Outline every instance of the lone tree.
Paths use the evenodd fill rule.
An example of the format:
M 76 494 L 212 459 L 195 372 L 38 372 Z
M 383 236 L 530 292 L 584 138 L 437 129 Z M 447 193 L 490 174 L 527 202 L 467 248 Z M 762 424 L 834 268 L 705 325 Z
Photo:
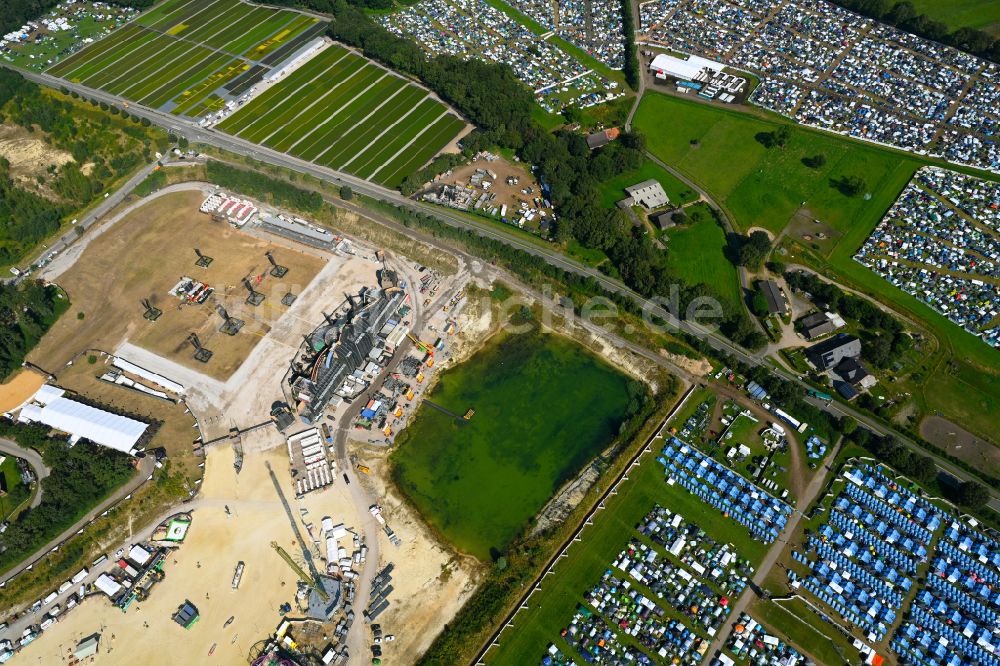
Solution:
M 753 270 L 759 269 L 771 248 L 771 242 L 766 232 L 757 230 L 743 240 L 738 252 L 738 264 Z
M 827 158 L 822 152 L 810 157 L 803 158 L 803 163 L 807 166 L 814 169 L 821 169 L 827 162 Z
M 857 175 L 853 176 L 845 176 L 837 182 L 837 187 L 845 196 L 852 197 L 857 197 L 867 189 L 867 185 L 864 179 Z
M 342 200 L 349 201 L 353 199 L 353 191 L 351 187 L 347 185 L 342 185 L 339 190 L 339 195 Z

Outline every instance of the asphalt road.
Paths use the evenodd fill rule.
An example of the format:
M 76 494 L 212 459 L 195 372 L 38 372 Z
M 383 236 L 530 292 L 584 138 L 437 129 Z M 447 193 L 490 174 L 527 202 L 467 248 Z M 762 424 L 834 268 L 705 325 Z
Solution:
M 41 266 L 43 261 L 47 263 L 56 255 L 68 248 L 80 235 L 123 201 L 128 194 L 153 171 L 157 163 L 153 163 L 144 167 L 135 174 L 122 186 L 99 201 L 99 203 L 78 219 L 72 227 L 50 246 L 44 247 L 29 265 Z
M 766 367 L 772 374 L 798 385 L 803 391 L 811 387 L 796 375 L 779 368 L 734 344 L 713 329 L 691 321 L 681 321 L 658 304 L 599 272 L 571 259 L 554 249 L 533 243 L 485 223 L 478 223 L 446 209 L 412 200 L 397 192 L 348 174 L 328 169 L 215 130 L 202 128 L 180 117 L 131 104 L 128 111 L 192 141 L 206 144 L 277 166 L 295 170 L 338 185 L 346 184 L 359 194 L 431 215 L 449 225 L 473 231 L 482 236 L 492 238 L 543 259 L 548 263 L 563 270 L 591 278 L 607 290 L 630 298 L 647 312 L 664 320 L 671 326 L 702 339 L 715 350 L 731 355 L 747 365 Z M 972 476 L 947 461 L 931 454 L 908 437 L 851 407 L 836 403 L 828 404 L 819 400 L 811 402 L 831 413 L 851 416 L 873 432 L 880 435 L 891 433 L 902 443 L 919 453 L 933 456 L 938 467 L 960 480 L 968 480 Z M 28 79 L 56 89 L 65 88 L 89 98 L 123 107 L 126 101 L 113 95 L 40 73 L 17 70 Z M 991 496 L 990 507 L 1000 513 L 1000 490 L 989 488 Z
M 141 457 L 138 470 L 128 482 L 113 493 L 101 503 L 86 514 L 74 524 L 35 552 L 31 557 L 24 560 L 17 566 L 3 573 L 0 577 L 0 585 L 4 585 L 9 580 L 21 572 L 33 566 L 36 562 L 71 538 L 86 525 L 92 521 L 107 509 L 136 490 L 151 477 L 154 467 L 154 460 L 152 456 Z
M 0 438 L 0 453 L 6 454 L 25 459 L 35 472 L 37 483 L 37 490 L 29 508 L 35 508 L 41 503 L 43 490 L 41 484 L 41 480 L 48 476 L 51 471 L 45 465 L 40 454 L 32 449 L 25 449 L 18 444 L 10 440 Z

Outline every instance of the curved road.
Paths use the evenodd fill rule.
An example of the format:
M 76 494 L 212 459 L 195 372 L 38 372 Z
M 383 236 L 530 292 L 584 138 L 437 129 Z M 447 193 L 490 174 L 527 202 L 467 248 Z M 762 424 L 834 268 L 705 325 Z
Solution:
M 102 513 L 132 493 L 151 478 L 154 467 L 154 459 L 149 456 L 140 459 L 140 464 L 137 472 L 127 483 L 118 489 L 100 504 L 91 510 L 75 523 L 35 552 L 31 557 L 27 558 L 18 565 L 0 575 L 0 585 L 4 584 L 16 575 L 29 568 L 54 549 L 61 545 Z
M 349 185 L 355 192 L 381 201 L 427 214 L 450 226 L 464 229 L 501 242 L 543 259 L 551 265 L 572 273 L 591 278 L 604 289 L 631 299 L 646 312 L 664 320 L 673 328 L 702 339 L 717 352 L 728 354 L 750 366 L 762 366 L 779 378 L 797 385 L 803 392 L 811 387 L 795 374 L 774 366 L 730 341 L 713 329 L 691 321 L 682 321 L 655 302 L 596 270 L 569 258 L 556 250 L 531 242 L 485 222 L 481 223 L 452 211 L 410 199 L 397 192 L 348 174 L 332 170 L 212 129 L 205 129 L 192 122 L 170 114 L 130 104 L 129 112 L 140 117 L 145 117 L 165 129 L 187 138 L 280 167 L 286 168 L 339 185 Z M 815 405 L 832 413 L 849 415 L 874 433 L 881 435 L 890 434 L 916 452 L 934 457 L 938 467 L 961 480 L 970 479 L 971 475 L 944 459 L 935 456 L 905 435 L 886 426 L 876 419 L 846 405 L 810 400 Z M 41 73 L 16 70 L 27 79 L 52 88 L 65 88 L 89 98 L 123 107 L 125 100 L 110 94 Z M 991 495 L 990 507 L 1000 513 L 1000 489 L 988 488 Z
M 24 448 L 15 442 L 7 439 L 0 438 L 0 453 L 17 457 L 26 460 L 33 470 L 37 479 L 37 490 L 29 508 L 36 508 L 41 502 L 43 489 L 40 481 L 50 475 L 50 469 L 46 467 L 39 453 L 31 449 Z

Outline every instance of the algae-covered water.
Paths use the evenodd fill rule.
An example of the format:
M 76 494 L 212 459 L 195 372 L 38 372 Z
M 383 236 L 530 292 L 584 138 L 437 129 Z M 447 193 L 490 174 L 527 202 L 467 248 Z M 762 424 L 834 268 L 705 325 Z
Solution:
M 457 548 L 483 559 L 497 556 L 517 536 L 563 482 L 571 478 L 616 436 L 628 403 L 627 377 L 575 342 L 538 331 L 519 335 L 499 335 L 462 365 L 444 371 L 428 399 L 460 415 L 474 407 L 475 415 L 464 424 L 427 404 L 420 407 L 411 425 L 400 435 L 393 457 L 396 481 L 432 526 Z

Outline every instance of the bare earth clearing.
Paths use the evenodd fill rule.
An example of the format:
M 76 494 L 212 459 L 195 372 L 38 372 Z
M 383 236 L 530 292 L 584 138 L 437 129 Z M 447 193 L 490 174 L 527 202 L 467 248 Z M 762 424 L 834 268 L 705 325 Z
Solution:
M 225 224 L 213 222 L 197 210 L 203 199 L 201 192 L 193 191 L 165 195 L 132 212 L 114 226 L 113 231 L 94 238 L 76 264 L 58 280 L 73 302 L 72 310 L 59 320 L 29 358 L 48 370 L 62 365 L 84 346 L 110 350 L 125 340 L 218 379 L 229 378 L 285 309 L 279 301 L 288 290 L 297 293 L 317 275 L 324 262 L 323 258 L 241 232 Z M 212 285 L 217 290 L 203 305 L 187 304 L 167 293 L 185 275 Z M 230 314 L 247 322 L 241 333 L 231 337 L 217 331 L 223 319 L 213 310 L 220 303 Z M 240 280 L 265 275 L 255 288 L 268 296 L 259 308 L 244 306 L 247 291 Z M 193 348 L 185 340 L 190 331 L 198 334 L 203 345 L 215 353 L 209 364 L 193 361 Z M 267 274 L 268 260 L 263 254 L 270 249 L 278 262 L 291 269 L 280 281 Z M 142 319 L 142 298 L 164 312 L 153 324 Z M 215 259 L 207 268 L 197 268 L 195 248 Z

